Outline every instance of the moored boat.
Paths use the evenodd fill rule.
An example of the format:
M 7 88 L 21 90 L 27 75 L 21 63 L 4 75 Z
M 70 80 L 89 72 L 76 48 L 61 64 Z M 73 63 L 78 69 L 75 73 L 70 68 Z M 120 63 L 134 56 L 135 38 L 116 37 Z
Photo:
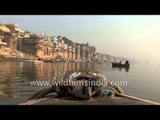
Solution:
M 39 64 L 44 62 L 42 61 L 35 60 L 31 62 L 35 63 L 33 64 Z

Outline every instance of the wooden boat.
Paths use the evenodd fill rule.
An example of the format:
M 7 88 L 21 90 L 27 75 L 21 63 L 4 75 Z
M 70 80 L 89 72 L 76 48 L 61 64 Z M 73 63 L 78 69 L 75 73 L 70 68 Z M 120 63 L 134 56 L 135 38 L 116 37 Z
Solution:
M 68 97 L 58 98 L 56 96 L 52 96 L 44 98 L 29 100 L 25 102 L 20 103 L 17 105 L 160 105 L 160 103 L 155 102 L 144 99 L 138 98 L 133 96 L 117 94 L 116 97 L 93 97 L 92 99 L 88 100 L 78 100 L 72 97 Z
M 35 63 L 33 64 L 39 64 L 44 62 L 42 61 L 35 60 L 31 62 Z
M 160 105 L 160 103 L 155 102 L 139 98 L 132 96 L 126 95 L 121 89 L 116 86 L 114 86 L 115 90 L 111 96 L 95 96 L 95 91 L 96 89 L 90 91 L 89 87 L 90 88 L 93 88 L 93 86 L 89 86 L 86 90 L 85 88 L 84 91 L 79 86 L 78 88 L 74 86 L 62 86 L 57 88 L 52 86 L 51 88 L 44 89 L 35 94 L 28 100 L 24 102 L 19 104 L 20 105 Z M 67 72 L 64 78 L 64 81 L 69 79 L 77 81 L 82 80 L 84 79 L 85 81 L 96 80 L 100 78 L 100 79 L 105 80 L 100 74 L 101 73 L 89 72 Z M 86 92 L 84 95 L 83 92 Z M 54 95 L 53 93 L 54 91 Z
M 119 68 L 129 68 L 130 66 L 130 64 L 127 64 L 115 63 L 112 62 L 112 67 Z

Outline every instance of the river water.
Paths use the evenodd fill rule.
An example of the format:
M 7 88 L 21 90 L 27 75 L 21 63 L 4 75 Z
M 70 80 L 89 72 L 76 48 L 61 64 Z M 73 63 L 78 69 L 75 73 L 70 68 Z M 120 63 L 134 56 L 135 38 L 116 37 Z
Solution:
M 92 70 L 100 70 L 109 80 L 116 81 L 125 81 L 128 83 L 122 86 L 121 86 L 126 94 L 150 100 L 157 102 L 160 102 L 160 75 L 159 73 L 160 69 L 160 65 L 152 65 L 141 63 L 132 63 L 129 70 L 116 68 L 112 68 L 111 64 L 109 63 L 102 64 L 90 63 L 48 63 L 34 64 L 31 62 L 0 62 L 0 105 L 12 105 L 17 104 L 26 100 L 32 95 L 36 92 L 45 87 L 43 86 L 32 86 L 30 85 L 30 81 L 42 80 L 45 81 L 52 80 L 55 75 L 55 74 L 60 77 L 62 77 L 65 75 L 66 71 L 77 70 L 87 70 L 85 69 Z

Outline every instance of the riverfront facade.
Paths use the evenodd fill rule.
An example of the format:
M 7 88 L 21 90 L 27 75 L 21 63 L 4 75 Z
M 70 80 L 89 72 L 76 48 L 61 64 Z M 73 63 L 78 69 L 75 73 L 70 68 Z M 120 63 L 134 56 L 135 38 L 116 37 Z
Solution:
M 73 42 L 67 38 L 66 37 L 58 36 L 51 36 L 47 34 L 42 34 L 38 35 L 31 32 L 22 30 L 18 25 L 13 23 L 14 24 L 1 24 L 0 31 L 0 49 L 4 48 L 2 47 L 4 46 L 9 48 L 13 50 L 16 50 L 22 52 L 26 54 L 30 54 L 34 56 L 35 56 L 35 58 L 51 60 L 52 59 L 64 60 L 71 61 L 79 61 L 77 62 L 86 61 L 90 61 L 94 59 L 96 53 L 96 49 L 94 46 L 90 46 L 88 42 L 86 43 L 77 43 Z

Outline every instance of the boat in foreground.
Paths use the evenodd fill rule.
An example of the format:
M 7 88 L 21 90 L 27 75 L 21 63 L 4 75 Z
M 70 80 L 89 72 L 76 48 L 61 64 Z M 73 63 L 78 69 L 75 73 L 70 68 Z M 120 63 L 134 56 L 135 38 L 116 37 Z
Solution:
M 43 63 L 43 61 L 35 60 L 31 62 L 35 63 L 33 64 L 38 64 Z
M 67 97 L 61 98 L 54 97 L 52 96 L 53 97 L 48 97 L 39 99 L 35 99 L 27 101 L 23 103 L 18 104 L 21 105 L 160 105 L 160 103 L 155 102 L 143 99 L 138 98 L 136 97 L 125 95 L 119 95 L 121 94 L 118 95 L 114 97 L 99 97 L 95 98 L 93 97 L 92 99 L 88 100 L 78 100 L 72 97 L 65 98 Z
M 100 72 L 90 71 L 79 71 L 73 72 L 69 71 L 71 72 L 67 72 L 63 80 L 63 82 L 70 83 L 74 83 L 75 84 L 72 84 L 65 85 L 61 84 L 58 86 L 52 86 L 51 88 L 43 89 L 24 102 L 19 104 L 20 105 L 160 105 L 160 104 L 155 102 L 139 98 L 132 96 L 126 95 L 122 89 L 118 86 L 114 84 L 110 84 L 111 82 L 104 77 Z M 89 83 L 97 83 L 95 82 L 99 81 L 99 83 L 104 83 L 105 81 L 105 84 L 88 84 Z M 75 83 L 77 83 L 81 83 L 81 85 L 77 86 L 76 87 Z

